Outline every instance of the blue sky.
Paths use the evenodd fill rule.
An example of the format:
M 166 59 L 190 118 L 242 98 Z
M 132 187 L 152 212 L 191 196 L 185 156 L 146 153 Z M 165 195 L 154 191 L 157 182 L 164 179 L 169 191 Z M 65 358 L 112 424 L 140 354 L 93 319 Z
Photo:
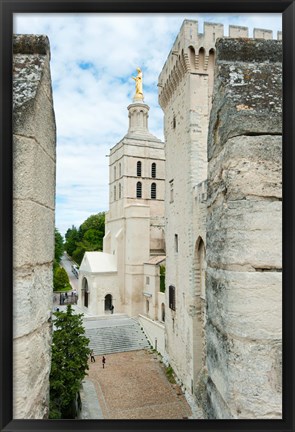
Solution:
M 49 38 L 51 49 L 51 69 L 54 105 L 57 128 L 56 226 L 63 235 L 74 224 L 77 228 L 91 214 L 108 210 L 108 151 L 127 133 L 128 125 L 127 106 L 131 103 L 135 88 L 131 77 L 136 75 L 136 68 L 141 66 L 143 73 L 143 87 L 145 102 L 150 106 L 149 123 L 150 132 L 163 140 L 163 113 L 158 104 L 157 80 L 184 19 L 193 19 L 199 22 L 199 32 L 203 31 L 203 22 L 224 23 L 224 35 L 228 36 L 228 24 L 240 25 L 249 27 L 249 37 L 253 36 L 253 28 L 272 29 L 274 40 L 281 29 L 281 14 L 113 14 L 14 14 L 14 33 L 46 34 Z

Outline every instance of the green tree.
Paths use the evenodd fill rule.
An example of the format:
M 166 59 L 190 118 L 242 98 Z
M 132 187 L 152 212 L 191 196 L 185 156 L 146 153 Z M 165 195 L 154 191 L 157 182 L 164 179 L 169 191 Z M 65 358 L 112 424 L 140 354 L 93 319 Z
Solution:
M 100 232 L 102 236 L 104 236 L 105 228 L 105 212 L 100 212 L 100 213 L 93 215 L 89 216 L 82 224 L 79 229 L 79 230 L 82 234 L 83 237 L 85 233 L 85 232 L 89 230 L 89 229 L 93 229 Z
M 80 265 L 82 261 L 84 255 L 86 251 L 99 251 L 103 249 L 103 239 L 105 232 L 105 212 L 100 213 L 96 214 L 89 217 L 82 223 L 78 231 L 73 225 L 71 229 L 67 230 L 66 236 L 66 241 L 65 248 L 70 256 Z
M 70 283 L 68 275 L 66 271 L 63 267 L 59 266 L 55 268 L 53 276 L 53 283 L 54 291 L 56 291 L 64 289 Z
M 54 313 L 55 318 L 54 325 L 55 329 L 53 333 L 51 370 L 50 375 L 50 409 L 49 418 L 75 418 L 76 414 L 75 407 L 75 401 L 81 385 L 82 381 L 87 374 L 88 367 L 88 358 L 90 354 L 89 344 L 89 340 L 85 335 L 85 331 L 82 320 L 83 314 L 74 314 L 70 304 L 65 312 L 58 312 Z
M 79 233 L 76 227 L 74 226 L 73 225 L 71 229 L 69 228 L 66 233 L 65 236 L 66 240 L 65 245 L 65 249 L 70 256 L 74 255 L 73 254 L 73 253 L 77 247 L 77 243 L 81 240 Z
M 58 264 L 59 263 L 64 252 L 64 241 L 62 236 L 58 230 L 59 229 L 55 228 L 55 260 Z

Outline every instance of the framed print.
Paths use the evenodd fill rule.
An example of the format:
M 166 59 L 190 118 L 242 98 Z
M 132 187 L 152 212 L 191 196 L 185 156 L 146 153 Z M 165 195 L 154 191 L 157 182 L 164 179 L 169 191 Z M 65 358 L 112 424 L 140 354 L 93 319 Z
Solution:
M 294 430 L 294 317 L 293 274 L 294 246 L 293 179 L 294 157 L 294 1 L 189 1 L 185 2 L 99 1 L 1 1 L 1 312 L 1 431 L 28 430 L 200 430 L 289 431 Z

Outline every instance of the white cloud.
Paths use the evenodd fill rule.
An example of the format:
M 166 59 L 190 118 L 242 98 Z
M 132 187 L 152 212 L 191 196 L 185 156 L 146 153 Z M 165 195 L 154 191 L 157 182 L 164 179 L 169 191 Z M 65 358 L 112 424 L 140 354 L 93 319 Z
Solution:
M 127 106 L 131 103 L 134 92 L 134 83 L 131 76 L 136 74 L 136 67 L 141 66 L 144 73 L 145 101 L 150 107 L 149 126 L 151 132 L 163 140 L 163 115 L 158 103 L 157 80 L 174 41 L 185 18 L 199 21 L 199 32 L 203 31 L 203 21 L 223 23 L 225 35 L 228 35 L 228 24 L 248 26 L 252 37 L 253 27 L 260 28 L 273 29 L 275 38 L 277 30 L 281 30 L 281 21 L 277 14 L 185 14 L 27 14 L 14 14 L 14 32 L 20 33 L 48 34 L 51 47 L 51 72 L 53 83 L 54 106 L 57 126 L 57 172 L 56 225 L 63 235 L 71 225 L 78 226 L 91 214 L 108 209 L 108 160 L 106 156 L 111 148 L 126 134 L 128 127 L 128 117 Z

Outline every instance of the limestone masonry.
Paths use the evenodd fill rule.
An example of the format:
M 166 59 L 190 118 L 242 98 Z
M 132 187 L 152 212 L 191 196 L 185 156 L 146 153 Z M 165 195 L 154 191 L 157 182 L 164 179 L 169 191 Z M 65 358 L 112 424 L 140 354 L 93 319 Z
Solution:
M 51 355 L 51 341 L 52 277 L 52 266 L 54 255 L 55 172 L 56 148 L 56 135 L 52 96 L 50 70 L 50 51 L 48 38 L 44 36 L 30 35 L 18 35 L 14 37 L 13 76 L 13 100 L 14 104 L 13 119 L 13 181 L 14 215 L 13 219 L 14 239 L 13 251 L 14 285 L 13 326 L 14 330 L 13 353 L 13 397 L 13 419 L 46 418 L 48 414 L 49 392 L 49 378 Z

